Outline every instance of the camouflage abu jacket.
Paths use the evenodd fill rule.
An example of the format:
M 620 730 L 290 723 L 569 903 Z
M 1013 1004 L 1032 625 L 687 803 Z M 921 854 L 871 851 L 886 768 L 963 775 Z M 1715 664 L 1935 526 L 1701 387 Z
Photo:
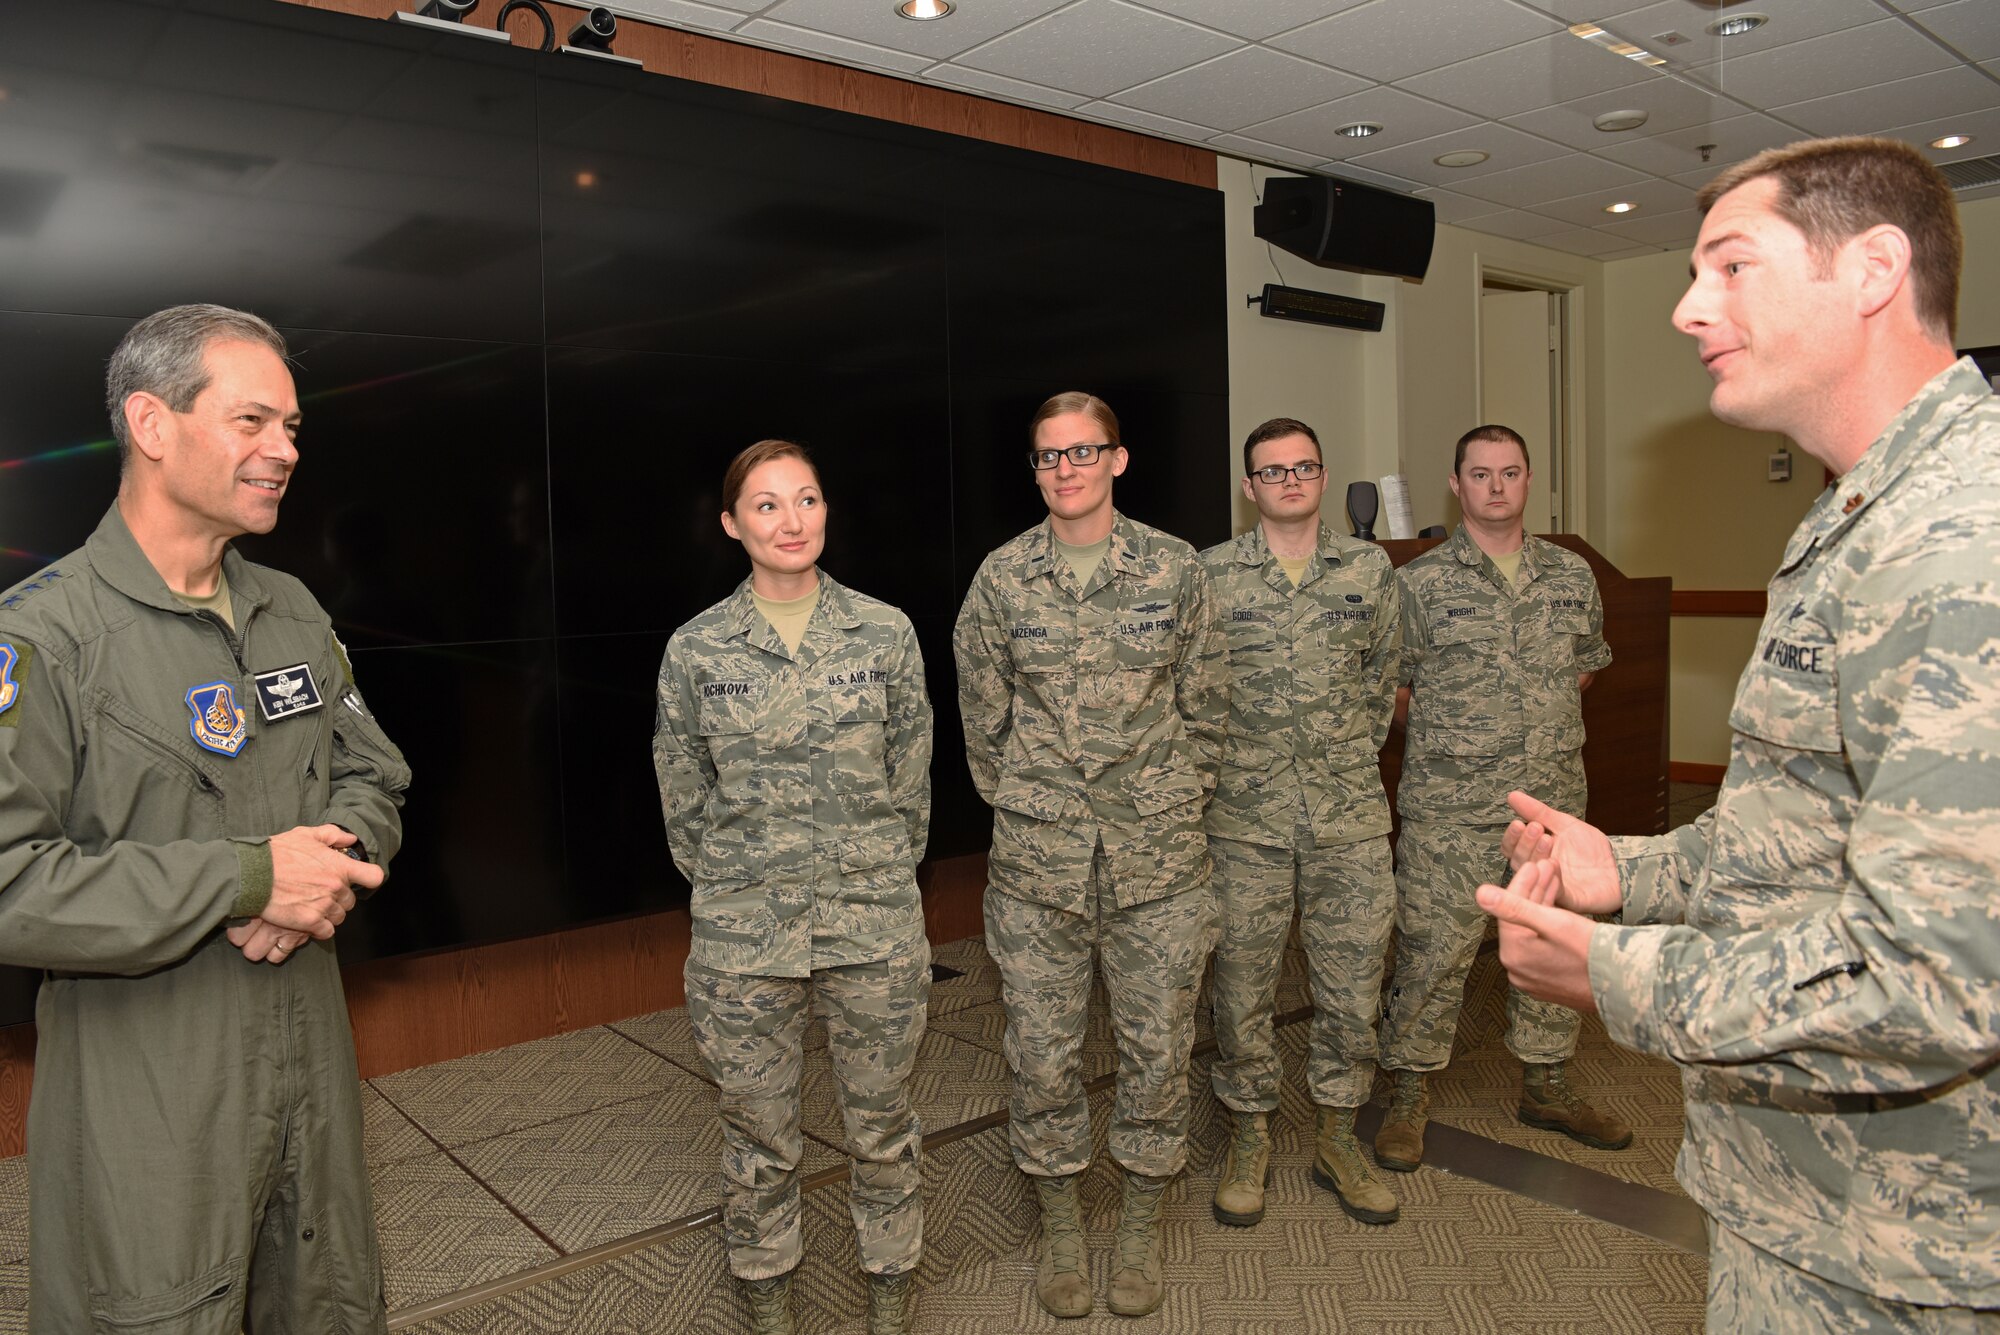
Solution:
M 1388 834 L 1391 820 L 1377 760 L 1393 711 L 1402 639 L 1399 584 L 1385 551 L 1373 543 L 1341 536 L 1321 522 L 1317 549 L 1296 589 L 1271 553 L 1261 524 L 1202 553 L 1229 645 L 1230 712 L 1220 780 L 1205 819 L 1209 835 L 1289 849 L 1294 844 L 1301 809 L 1308 813 L 1317 846 L 1332 846 Z
M 1119 905 L 1128 907 L 1205 884 L 1209 865 L 1201 816 L 1220 761 L 1228 703 L 1225 638 L 1213 618 L 1208 580 L 1191 545 L 1118 515 L 1104 559 L 1083 588 L 1056 552 L 1047 520 L 989 554 L 974 577 L 954 632 L 968 764 L 978 792 L 996 810 L 988 880 L 994 889 L 1071 912 L 1082 911 L 1096 845 L 1102 841 Z
M 1510 590 L 1462 523 L 1449 540 L 1413 559 L 1398 572 L 1403 591 L 1402 684 L 1413 687 L 1397 808 L 1402 818 L 1504 826 L 1513 816 L 1504 798 L 1518 787 L 1564 810 L 1583 810 L 1586 792 L 1581 752 L 1585 737 L 1577 677 L 1607 667 L 1612 656 L 1602 637 L 1603 606 L 1588 564 L 1581 557 L 1532 535 L 1523 536 L 1521 582 Z
M 1662 837 L 1617 839 L 1628 925 L 1592 929 L 1591 987 L 1613 1038 L 1682 1065 L 1688 1120 L 1677 1176 L 1716 1221 L 1792 1264 L 1837 1283 L 1909 1303 L 2000 1306 L 2000 765 L 2000 403 L 1968 360 L 1929 383 L 1846 476 L 1823 494 L 1795 533 L 1769 589 L 1768 613 L 1734 699 L 1732 755 L 1716 808 L 1699 822 Z
M 660 670 L 653 752 L 671 854 L 692 885 L 692 962 L 724 972 L 804 977 L 814 969 L 877 961 L 914 946 L 924 933 L 915 869 L 927 843 L 932 722 L 921 655 L 910 621 L 895 608 L 844 587 L 820 571 L 820 596 L 794 658 L 754 604 L 749 583 L 674 632 Z

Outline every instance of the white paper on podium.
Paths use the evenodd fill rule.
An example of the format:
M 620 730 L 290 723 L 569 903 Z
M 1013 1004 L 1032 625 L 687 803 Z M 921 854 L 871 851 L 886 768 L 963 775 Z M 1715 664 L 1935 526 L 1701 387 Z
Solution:
M 1416 536 L 1409 492 L 1405 477 L 1399 473 L 1381 477 L 1378 484 L 1382 499 L 1383 516 L 1389 537 L 1393 539 L 1406 539 Z

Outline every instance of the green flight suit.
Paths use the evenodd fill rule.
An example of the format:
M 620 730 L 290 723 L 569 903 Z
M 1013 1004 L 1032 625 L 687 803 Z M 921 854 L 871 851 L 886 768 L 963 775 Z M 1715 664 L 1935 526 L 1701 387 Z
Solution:
M 845 587 L 820 571 L 820 597 L 794 654 L 754 604 L 750 583 L 674 632 L 662 661 L 653 751 L 670 849 L 691 884 L 692 943 L 685 973 L 690 1022 L 707 1071 L 718 1086 L 723 1130 L 724 1227 L 732 1274 L 754 1280 L 790 1273 L 801 1261 L 799 1161 L 803 1149 L 799 1096 L 809 1006 L 825 1016 L 850 1161 L 850 1207 L 863 1269 L 895 1276 L 915 1270 L 921 1255 L 920 1126 L 906 1088 L 925 1029 L 930 973 L 916 868 L 927 842 L 933 719 L 918 642 L 903 612 Z
M 31 1328 L 54 1335 L 105 1329 L 221 1335 L 250 1330 L 382 1331 L 385 1319 L 351 1033 L 333 944 L 310 942 L 281 965 L 248 962 L 223 934 L 227 920 L 260 912 L 273 881 L 268 838 L 300 825 L 340 824 L 359 836 L 371 860 L 385 865 L 401 844 L 399 809 L 410 771 L 364 705 L 326 615 L 298 580 L 225 553 L 237 631 L 176 601 L 113 506 L 85 546 L 0 597 L 0 962 L 47 970 L 37 1003 L 38 1046 L 29 1121 Z

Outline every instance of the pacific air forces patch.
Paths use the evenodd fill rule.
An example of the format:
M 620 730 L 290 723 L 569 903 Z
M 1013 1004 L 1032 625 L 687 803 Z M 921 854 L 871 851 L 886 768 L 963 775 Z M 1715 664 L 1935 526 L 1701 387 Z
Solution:
M 9 716 L 9 712 L 19 701 L 32 657 L 32 648 L 0 641 L 0 727 L 17 725 L 21 715 Z
M 194 741 L 204 749 L 232 758 L 239 753 L 248 740 L 247 718 L 245 712 L 236 704 L 232 683 L 219 680 L 189 688 L 185 698 L 193 716 L 189 729 Z

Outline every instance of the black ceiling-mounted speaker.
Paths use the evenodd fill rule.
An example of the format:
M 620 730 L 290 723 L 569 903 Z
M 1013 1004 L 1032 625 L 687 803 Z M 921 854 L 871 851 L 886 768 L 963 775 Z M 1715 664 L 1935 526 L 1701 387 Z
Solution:
M 1433 203 L 1363 184 L 1322 176 L 1274 177 L 1265 183 L 1263 201 L 1254 208 L 1254 235 L 1319 265 L 1371 271 L 1421 279 L 1427 271 L 1434 241 L 1435 211 Z

